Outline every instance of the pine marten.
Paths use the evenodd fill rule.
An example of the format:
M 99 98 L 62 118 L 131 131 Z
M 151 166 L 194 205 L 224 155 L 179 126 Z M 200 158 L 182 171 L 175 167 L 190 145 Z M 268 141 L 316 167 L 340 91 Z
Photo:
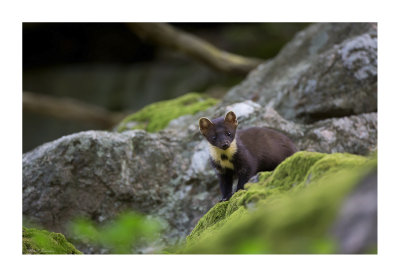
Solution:
M 254 175 L 260 171 L 272 171 L 285 159 L 297 151 L 295 145 L 289 138 L 275 130 L 264 127 L 252 127 L 242 130 L 236 131 L 238 124 L 235 113 L 231 111 L 224 116 L 211 120 L 204 117 L 199 120 L 200 131 L 209 143 L 210 148 L 211 164 L 215 169 L 219 178 L 220 188 L 222 195 L 221 201 L 228 201 L 232 195 L 233 178 L 238 177 L 237 191 L 244 188 L 244 184 Z

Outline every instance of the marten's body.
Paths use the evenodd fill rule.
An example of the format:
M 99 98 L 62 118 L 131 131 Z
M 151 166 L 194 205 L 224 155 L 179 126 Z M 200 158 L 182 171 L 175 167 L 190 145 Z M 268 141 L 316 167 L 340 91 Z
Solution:
M 260 171 L 269 171 L 273 170 L 285 159 L 297 151 L 295 146 L 289 138 L 275 130 L 264 127 L 253 127 L 242 130 L 236 132 L 237 124 L 236 116 L 233 112 L 229 112 L 226 116 L 215 119 L 211 121 L 205 118 L 201 118 L 199 122 L 200 130 L 209 142 L 210 148 L 211 163 L 216 170 L 219 178 L 222 197 L 222 201 L 228 200 L 232 194 L 233 177 L 238 177 L 238 183 L 236 191 L 244 188 L 244 184 L 254 175 Z

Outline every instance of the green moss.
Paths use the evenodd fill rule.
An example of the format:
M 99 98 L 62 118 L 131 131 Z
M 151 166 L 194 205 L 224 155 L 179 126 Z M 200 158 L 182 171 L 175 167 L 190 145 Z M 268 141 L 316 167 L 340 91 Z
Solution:
M 336 243 L 328 231 L 338 212 L 341 202 L 359 180 L 369 172 L 372 168 L 376 168 L 376 155 L 368 158 L 360 156 L 347 154 L 326 154 L 307 152 L 298 152 L 278 166 L 273 173 L 261 173 L 258 183 L 246 184 L 246 191 L 239 191 L 229 201 L 217 204 L 202 218 L 187 238 L 186 244 L 181 251 L 185 253 L 336 253 Z
M 210 228 L 213 225 L 217 224 L 221 219 L 225 218 L 226 209 L 229 203 L 226 200 L 225 202 L 221 202 L 217 204 L 210 210 L 209 210 L 207 214 L 201 218 L 189 236 L 189 239 L 193 239 L 198 237 L 206 228 Z
M 78 250 L 70 243 L 66 239 L 63 234 L 49 232 L 45 230 L 40 230 L 32 228 L 23 228 L 23 254 L 83 254 Z
M 120 132 L 133 129 L 144 129 L 149 132 L 156 132 L 166 127 L 170 121 L 183 115 L 189 114 L 193 114 L 206 109 L 216 104 L 217 100 L 198 93 L 189 93 L 171 100 L 162 101 L 151 104 L 145 107 L 137 112 L 126 117 L 119 125 L 116 129 Z
M 305 179 L 308 175 L 307 174 L 310 169 L 314 164 L 326 155 L 321 153 L 305 152 L 297 152 L 285 162 L 281 163 L 275 171 L 271 175 L 263 184 L 270 189 L 278 188 L 281 191 L 289 190 L 295 186 L 304 183 Z
M 248 212 L 243 206 L 240 207 L 228 216 L 218 218 L 220 220 L 216 222 L 212 222 L 212 220 L 207 220 L 205 224 L 200 228 L 196 230 L 194 229 L 191 234 L 187 237 L 186 242 L 186 248 L 192 249 L 192 247 L 196 248 L 199 244 L 202 245 L 208 244 L 208 241 L 213 241 L 213 236 L 226 226 L 233 224 L 241 220 Z M 221 211 L 222 205 L 210 213 L 207 213 L 207 217 L 206 215 L 205 218 L 211 219 L 215 213 L 215 210 Z M 209 253 L 224 253 L 219 251 L 221 250 L 217 248 Z M 183 253 L 188 252 L 185 250 L 179 250 L 178 253 Z M 208 253 L 208 251 L 201 251 L 198 253 Z

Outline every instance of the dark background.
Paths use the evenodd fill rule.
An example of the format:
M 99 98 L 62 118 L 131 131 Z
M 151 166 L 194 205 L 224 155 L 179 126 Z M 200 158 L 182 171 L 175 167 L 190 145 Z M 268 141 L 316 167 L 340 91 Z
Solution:
M 23 90 L 58 97 L 69 97 L 100 106 L 112 111 L 135 111 L 150 103 L 179 96 L 192 91 L 204 93 L 219 98 L 231 87 L 243 80 L 243 76 L 232 76 L 218 72 L 180 53 L 140 40 L 124 23 L 23 23 Z M 173 26 L 202 38 L 222 49 L 248 57 L 256 57 L 266 60 L 276 55 L 284 44 L 308 24 L 299 23 L 173 23 Z M 23 153 L 41 144 L 71 133 L 91 129 L 101 129 L 101 127 L 89 123 L 58 119 L 24 111 L 23 116 Z

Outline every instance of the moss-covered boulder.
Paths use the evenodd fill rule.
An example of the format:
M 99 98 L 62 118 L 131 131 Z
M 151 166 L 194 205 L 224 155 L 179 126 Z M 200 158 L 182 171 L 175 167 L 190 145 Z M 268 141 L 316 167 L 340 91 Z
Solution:
M 278 166 L 275 171 L 261 173 L 258 178 L 258 182 L 247 184 L 246 189 L 238 192 L 227 202 L 218 203 L 205 215 L 201 219 L 186 240 L 186 244 L 180 252 L 187 253 L 339 253 L 338 240 L 332 233 L 332 228 L 345 198 L 369 171 L 376 169 L 376 157 L 366 157 L 355 155 L 338 153 L 334 154 L 327 154 L 308 152 L 298 152 Z M 377 246 L 371 245 L 372 249 Z
M 170 121 L 183 115 L 189 114 L 193 114 L 206 109 L 216 104 L 217 100 L 202 94 L 196 93 L 189 93 L 171 100 L 157 102 L 147 106 L 135 113 L 128 116 L 118 125 L 117 130 L 120 132 L 135 129 L 144 129 L 149 132 L 156 132 L 166 127 Z
M 78 250 L 70 243 L 66 239 L 63 234 L 57 233 L 49 232 L 45 230 L 40 230 L 33 228 L 23 228 L 23 254 L 83 254 Z

